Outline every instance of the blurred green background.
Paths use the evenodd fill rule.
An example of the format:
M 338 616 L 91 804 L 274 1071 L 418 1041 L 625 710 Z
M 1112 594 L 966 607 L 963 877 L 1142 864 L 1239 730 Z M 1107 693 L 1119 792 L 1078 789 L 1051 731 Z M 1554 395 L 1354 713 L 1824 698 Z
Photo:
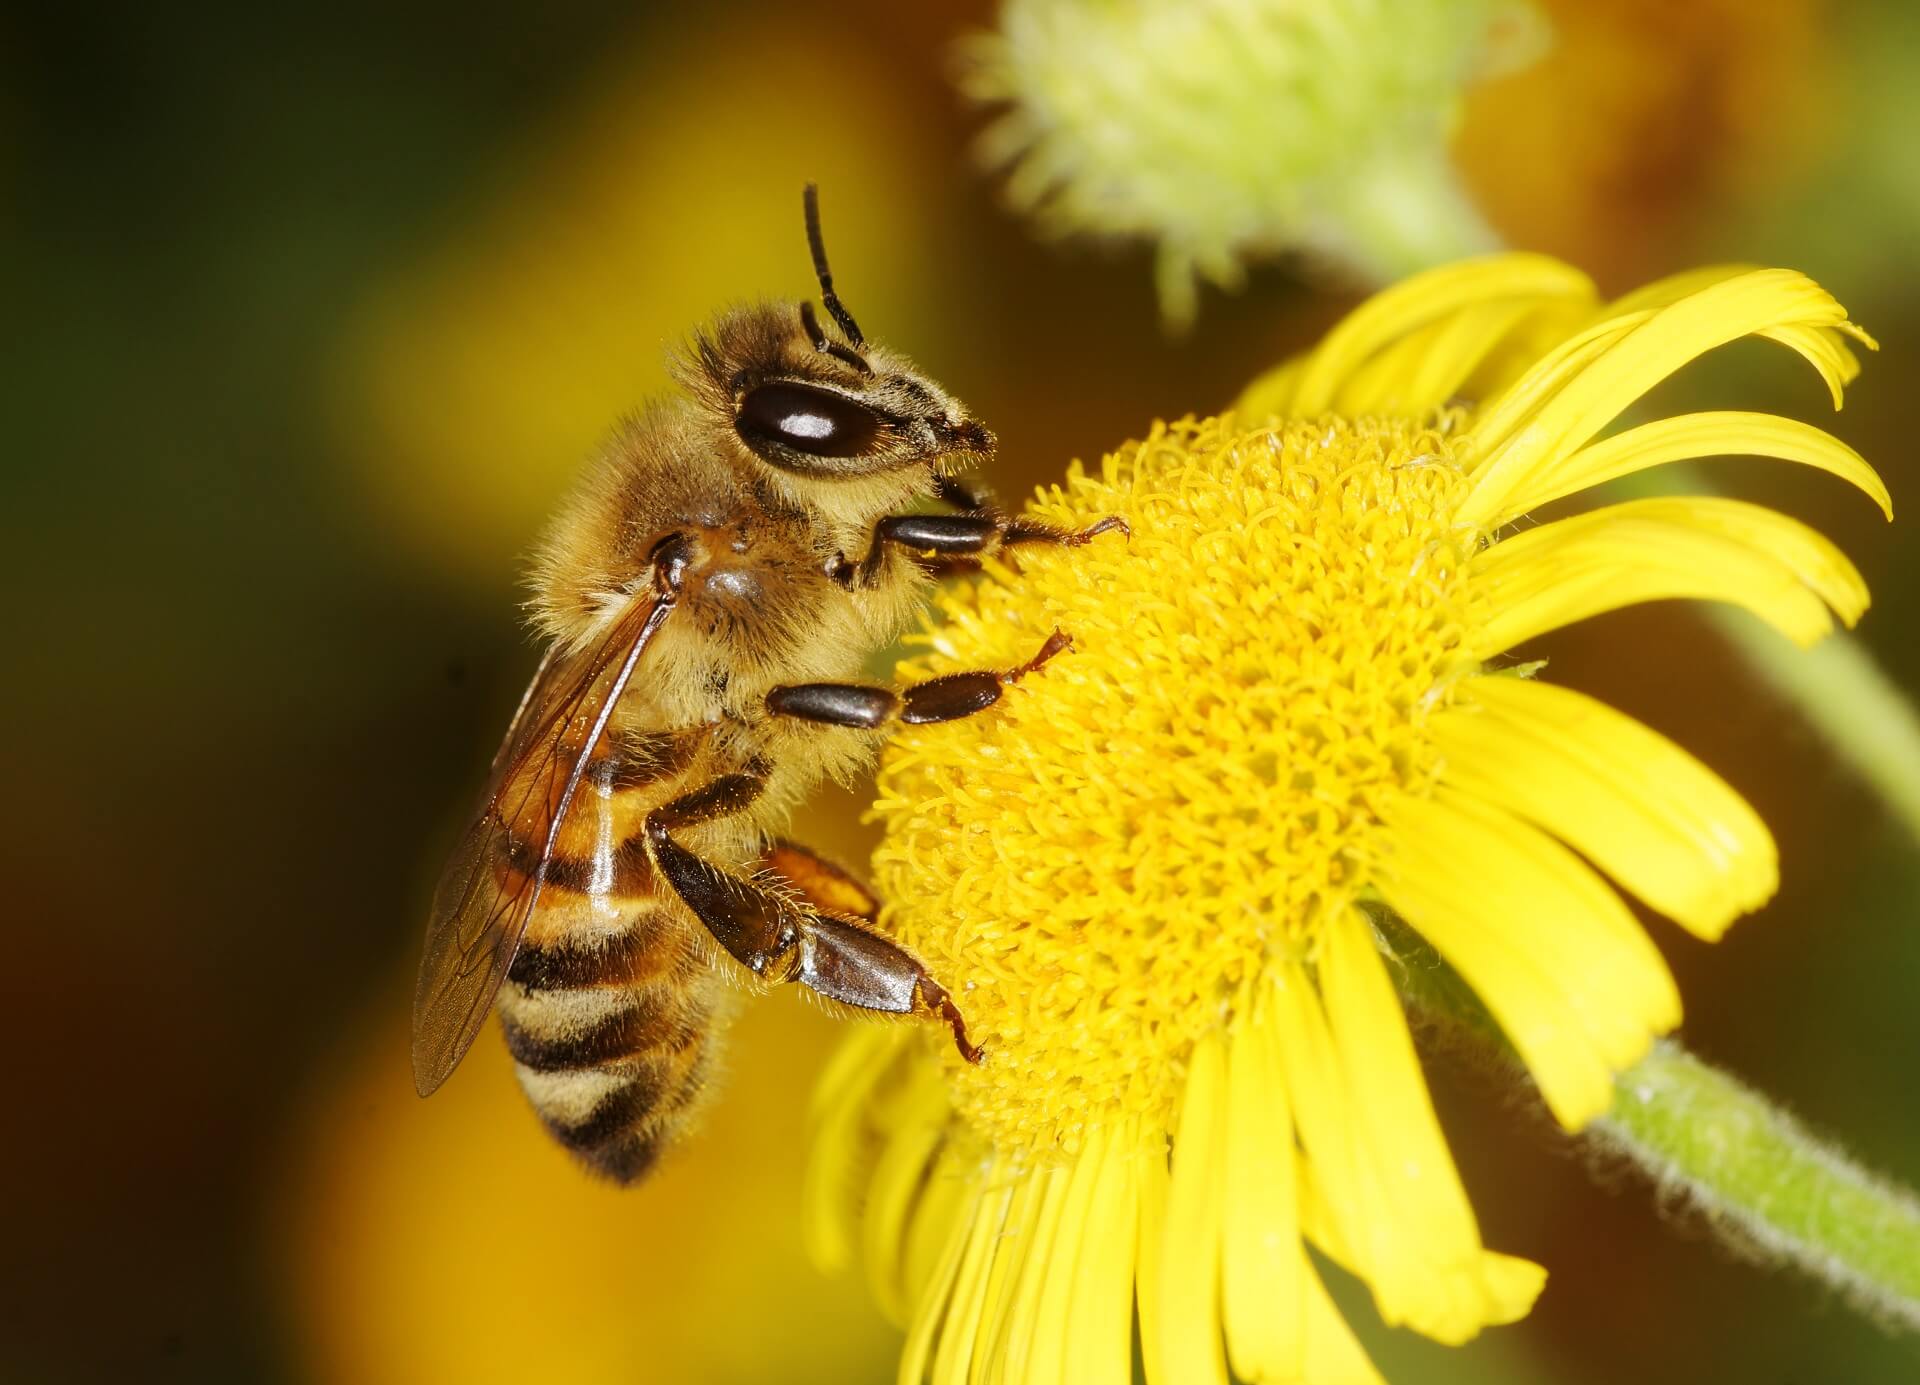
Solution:
M 1161 337 L 1144 251 L 1037 246 L 967 159 L 977 123 L 947 84 L 951 39 L 992 19 L 986 3 L 652 6 L 561 0 L 539 7 L 12 7 L 0 22 L 0 277 L 6 288 L 1 547 L 16 595 L 1 687 L 10 1136 L 1 1141 L 0 1381 L 881 1381 L 897 1342 L 856 1283 L 819 1280 L 800 1256 L 796 1215 L 806 1097 L 834 1026 L 787 996 L 759 1003 L 739 1031 L 729 1089 L 701 1137 L 637 1193 L 591 1185 L 540 1134 L 491 1039 L 431 1104 L 411 1095 L 404 1029 L 426 890 L 535 656 L 516 619 L 518 563 L 576 464 L 620 411 L 663 387 L 662 350 L 725 300 L 810 291 L 797 194 L 818 178 L 840 286 L 870 332 L 904 346 L 1001 433 L 996 485 L 1013 495 L 1167 416 L 1216 406 L 1258 369 L 1310 342 L 1354 297 L 1270 267 L 1236 298 L 1209 295 L 1190 340 Z M 1561 0 L 1558 48 L 1541 66 L 1472 92 L 1456 149 L 1468 181 L 1508 239 L 1580 262 L 1613 291 L 1708 258 L 1785 262 L 1825 281 L 1883 343 L 1836 425 L 1911 507 L 1920 307 L 1920 19 L 1910 2 Z M 1757 802 L 1783 842 L 1783 895 L 1712 950 L 1658 927 L 1689 1001 L 1688 1038 L 1899 1179 L 1920 1185 L 1915 847 L 1684 608 L 1614 615 L 1547 643 L 1558 678 L 1601 694 L 1693 748 Z M 1440 1100 L 1491 1245 L 1544 1261 L 1554 1276 L 1533 1318 L 1453 1353 L 1360 1322 L 1396 1382 L 1893 1382 L 1920 1379 L 1920 1345 L 1885 1335 L 1819 1290 L 1737 1261 L 1621 1169 L 1601 1175 L 1493 1082 L 1441 1059 Z M 1811 472 L 1720 464 L 1719 480 L 1812 520 L 1860 561 L 1877 598 L 1862 635 L 1902 684 L 1920 687 L 1920 560 L 1859 496 Z M 1812 372 L 1745 346 L 1688 372 L 1664 400 L 1825 414 Z M 822 845 L 858 857 L 857 798 L 832 799 Z

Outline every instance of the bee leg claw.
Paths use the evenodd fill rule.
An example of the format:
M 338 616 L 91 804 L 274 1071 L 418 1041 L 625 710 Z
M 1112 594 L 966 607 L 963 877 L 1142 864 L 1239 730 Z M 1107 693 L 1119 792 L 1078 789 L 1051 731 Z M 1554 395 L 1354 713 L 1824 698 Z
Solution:
M 1026 662 L 1000 676 L 1003 681 L 1009 683 L 1016 682 L 1028 674 L 1038 671 L 1059 654 L 1071 649 L 1074 637 L 1057 627 L 1044 643 L 1038 653 Z
M 1001 537 L 1002 547 L 1025 543 L 1042 543 L 1068 547 L 1077 547 L 1085 545 L 1101 534 L 1117 530 L 1130 540 L 1131 530 L 1126 520 L 1119 515 L 1109 515 L 1080 530 L 1067 530 L 1056 526 L 1018 519 L 1009 521 Z
M 950 998 L 943 997 L 940 1008 L 941 1016 L 950 1025 L 957 1048 L 964 1061 L 972 1065 L 978 1065 L 984 1061 L 985 1049 L 972 1043 L 968 1038 L 964 1019 Z

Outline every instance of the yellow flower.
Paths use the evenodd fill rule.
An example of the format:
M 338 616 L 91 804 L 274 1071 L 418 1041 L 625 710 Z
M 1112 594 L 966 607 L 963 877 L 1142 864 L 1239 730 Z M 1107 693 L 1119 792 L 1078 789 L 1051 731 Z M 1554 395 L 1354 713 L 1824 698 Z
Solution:
M 1367 1382 L 1379 1376 L 1322 1288 L 1308 1245 L 1360 1277 L 1385 1320 L 1452 1344 L 1528 1311 L 1545 1271 L 1485 1248 L 1431 1106 L 1371 912 L 1388 906 L 1419 930 L 1478 993 L 1569 1130 L 1606 1110 L 1616 1074 L 1680 1019 L 1678 992 L 1659 952 L 1603 876 L 1708 940 L 1775 890 L 1776 850 L 1761 820 L 1720 778 L 1656 733 L 1587 696 L 1534 679 L 1512 652 L 1534 635 L 1628 604 L 1673 596 L 1727 600 L 1804 644 L 1864 611 L 1868 593 L 1844 555 L 1794 519 L 1728 498 L 1649 498 L 1517 528 L 1529 511 L 1608 479 L 1672 460 L 1724 453 L 1786 458 L 1839 474 L 1888 507 L 1886 489 L 1858 454 L 1814 427 L 1762 413 L 1700 413 L 1601 432 L 1664 376 L 1713 346 L 1757 334 L 1797 350 L 1839 391 L 1858 369 L 1842 338 L 1867 339 L 1818 285 L 1790 271 L 1717 269 L 1676 277 L 1602 308 L 1584 275 L 1541 256 L 1503 255 L 1425 273 L 1365 303 L 1307 356 L 1258 381 L 1227 415 L 1163 426 L 1039 496 L 1029 512 L 1060 526 L 1122 513 L 1133 533 L 1073 550 L 1021 549 L 1020 566 L 949 594 L 911 677 L 1020 662 L 1056 626 L 1076 645 L 986 717 L 903 732 L 882 768 L 876 874 L 892 926 L 956 991 L 987 1060 L 971 1068 L 916 1028 L 861 1029 L 817 1093 L 808 1233 L 827 1264 L 863 1257 L 879 1302 L 909 1329 L 901 1379 L 1127 1382 L 1135 1314 L 1149 1382 Z

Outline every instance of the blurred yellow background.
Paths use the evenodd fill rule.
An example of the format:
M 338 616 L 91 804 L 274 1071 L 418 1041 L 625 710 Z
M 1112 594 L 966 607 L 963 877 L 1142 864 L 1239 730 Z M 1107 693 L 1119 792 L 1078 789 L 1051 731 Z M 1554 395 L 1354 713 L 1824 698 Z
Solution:
M 455 5 L 133 13 L 113 22 L 51 9 L 8 19 L 0 155 L 11 444 L 0 470 L 0 520 L 17 593 L 5 702 L 8 1009 L 16 1027 L 0 1381 L 783 1382 L 889 1380 L 896 1339 L 856 1282 L 821 1280 L 800 1256 L 797 1214 L 805 1101 L 835 1025 L 786 995 L 753 1006 L 707 1127 L 637 1193 L 591 1184 L 540 1133 L 490 1035 L 432 1103 L 411 1095 L 405 1024 L 426 891 L 535 655 L 518 625 L 518 563 L 576 466 L 618 414 L 665 387 L 663 352 L 721 303 L 810 292 L 798 190 L 817 178 L 839 286 L 869 332 L 906 349 L 1001 434 L 994 485 L 1011 496 L 1167 416 L 1214 407 L 1353 301 L 1270 266 L 1238 297 L 1208 296 L 1189 340 L 1163 339 L 1142 249 L 1036 246 L 968 163 L 971 114 L 947 83 L 951 39 L 992 19 L 987 4 L 651 7 L 566 0 L 486 19 Z M 1567 256 L 1615 290 L 1707 258 L 1785 262 L 1820 277 L 1884 343 L 1836 425 L 1911 506 L 1920 228 L 1920 17 L 1907 2 L 1558 0 L 1559 45 L 1540 66 L 1473 90 L 1457 145 L 1465 177 L 1510 242 Z M 1624 614 L 1545 643 L 1558 674 L 1676 736 L 1752 798 L 1782 837 L 1786 891 L 1714 953 L 1660 931 L 1689 999 L 1689 1038 L 1897 1177 L 1920 1184 L 1914 848 L 1683 608 Z M 1600 1179 L 1486 1076 L 1441 1059 L 1440 1101 L 1491 1242 L 1546 1262 L 1554 1276 L 1533 1318 L 1458 1353 L 1367 1327 L 1392 1378 L 1487 1385 L 1914 1380 L 1920 1355 L 1800 1284 L 1735 1262 L 1623 1173 Z M 1920 686 L 1914 546 L 1822 477 L 1749 467 L 1728 480 L 1815 522 L 1859 560 L 1877 596 L 1863 636 L 1905 685 Z M 1740 348 L 1685 375 L 1675 404 L 1738 400 L 1820 419 L 1818 384 L 1761 348 Z M 858 795 L 835 795 L 818 816 L 820 845 L 859 860 Z

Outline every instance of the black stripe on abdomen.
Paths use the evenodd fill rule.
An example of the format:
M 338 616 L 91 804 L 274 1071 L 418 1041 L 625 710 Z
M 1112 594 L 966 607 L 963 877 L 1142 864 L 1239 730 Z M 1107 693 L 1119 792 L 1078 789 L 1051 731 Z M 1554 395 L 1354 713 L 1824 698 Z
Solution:
M 577 1154 L 586 1156 L 655 1112 L 664 1086 L 664 1074 L 655 1068 L 630 1074 L 621 1085 L 610 1091 L 583 1120 L 570 1124 L 548 1119 L 547 1127 L 560 1143 Z
M 562 990 L 624 984 L 644 975 L 657 974 L 679 961 L 670 920 L 659 908 L 636 912 L 623 932 L 584 939 L 572 933 L 544 945 L 523 940 L 508 971 L 508 980 L 531 991 Z M 674 956 L 658 955 L 664 949 L 674 949 Z
M 674 1118 L 693 1103 L 703 1084 L 706 1065 L 703 1055 L 681 1073 L 668 1064 L 641 1063 L 601 1099 L 584 1119 L 568 1124 L 543 1117 L 543 1123 L 555 1139 L 596 1171 L 621 1183 L 632 1183 L 650 1171 L 675 1125 Z
M 593 1068 L 649 1050 L 680 1051 L 696 1034 L 680 998 L 650 990 L 635 993 L 632 1003 L 593 1022 L 558 1035 L 541 1034 L 503 1013 L 502 1022 L 510 1054 L 517 1062 L 534 1072 L 552 1072 Z

